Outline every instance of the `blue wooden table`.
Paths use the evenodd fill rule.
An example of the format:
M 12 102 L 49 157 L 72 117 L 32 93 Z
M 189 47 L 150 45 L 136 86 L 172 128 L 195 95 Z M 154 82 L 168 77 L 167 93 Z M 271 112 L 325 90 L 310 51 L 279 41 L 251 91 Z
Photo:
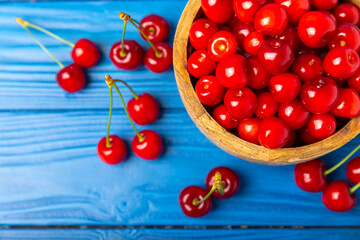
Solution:
M 171 40 L 186 0 L 160 1 L 127 1 L 0 1 L 0 239 L 47 239 L 51 238 L 70 239 L 188 239 L 230 239 L 234 238 L 255 239 L 265 239 L 275 237 L 279 239 L 360 239 L 360 204 L 349 213 L 332 213 L 322 205 L 319 193 L 312 194 L 304 192 L 297 188 L 293 180 L 293 166 L 277 167 L 258 165 L 246 162 L 231 156 L 216 147 L 200 133 L 188 116 L 178 95 L 173 70 L 162 74 L 152 74 L 143 67 L 133 72 L 121 72 L 111 64 L 108 55 L 111 45 L 121 38 L 122 23 L 118 18 L 118 11 L 126 11 L 138 20 L 149 13 L 157 13 L 167 18 L 172 27 Z M 150 92 L 159 100 L 162 110 L 161 118 L 149 127 L 163 136 L 166 147 L 162 158 L 153 162 L 144 161 L 131 154 L 124 163 L 116 166 L 109 166 L 100 161 L 95 150 L 98 140 L 105 136 L 109 103 L 108 89 L 104 81 L 105 73 L 129 82 L 137 92 Z M 104 54 L 100 64 L 88 71 L 89 83 L 85 90 L 75 94 L 66 94 L 58 86 L 54 77 L 59 68 L 35 43 L 15 21 L 16 15 L 45 27 L 74 42 L 83 37 L 89 38 L 98 44 Z M 215 200 L 213 210 L 205 217 L 196 219 L 185 217 L 178 206 L 177 197 L 183 187 L 194 184 L 204 186 L 204 179 L 209 169 L 221 165 L 226 165 L 236 170 L 241 177 L 242 183 L 240 192 L 230 200 Z M 121 107 L 119 99 L 115 98 L 111 132 L 124 138 L 129 145 L 134 135 Z M 42 34 L 35 33 L 39 38 L 65 65 L 71 62 L 70 48 Z M 336 162 L 360 142 L 359 136 L 344 147 L 324 157 L 329 166 Z M 128 27 L 127 38 L 138 40 L 145 48 L 149 48 L 133 27 Z M 344 166 L 331 175 L 330 179 L 344 179 Z M 130 100 L 131 94 L 126 92 L 125 98 Z

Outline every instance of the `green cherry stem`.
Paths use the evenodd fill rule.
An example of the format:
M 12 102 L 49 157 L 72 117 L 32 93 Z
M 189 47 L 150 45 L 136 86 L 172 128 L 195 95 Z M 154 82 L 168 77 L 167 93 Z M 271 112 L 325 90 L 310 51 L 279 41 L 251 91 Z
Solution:
M 146 28 L 145 29 L 141 23 L 132 18 L 131 19 L 134 23 L 139 24 L 137 25 L 143 29 L 143 31 L 150 33 L 154 33 L 155 30 L 151 27 L 148 31 Z
M 112 81 L 116 82 L 120 82 L 126 86 L 132 93 L 136 101 L 137 99 L 138 101 L 139 97 L 136 93 L 130 86 L 131 85 L 129 85 L 124 81 L 119 79 L 115 79 Z
M 217 188 L 222 196 L 224 194 L 223 189 L 225 183 L 221 179 L 221 174 L 218 172 L 216 172 L 214 178 L 213 186 L 209 192 L 203 199 L 199 200 L 196 198 L 193 199 L 193 205 L 195 206 L 205 201 L 209 198 Z
M 120 55 L 121 57 L 125 57 L 126 56 L 126 52 L 124 48 L 124 43 L 125 35 L 127 24 L 127 20 L 124 20 L 124 24 L 122 36 L 121 43 L 121 48 Z
M 110 104 L 109 113 L 107 129 L 106 142 L 106 147 L 110 148 L 113 145 L 110 143 L 109 136 L 110 127 L 112 112 L 113 102 L 112 85 L 108 85 L 109 89 L 110 97 Z
M 350 194 L 353 194 L 360 186 L 360 182 L 354 186 L 350 189 Z

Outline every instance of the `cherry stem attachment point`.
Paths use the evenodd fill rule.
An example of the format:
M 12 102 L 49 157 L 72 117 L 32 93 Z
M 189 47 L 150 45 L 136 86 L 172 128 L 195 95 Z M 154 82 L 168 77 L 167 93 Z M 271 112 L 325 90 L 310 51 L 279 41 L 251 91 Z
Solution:
M 112 89 L 112 85 L 108 85 L 109 89 L 110 97 L 110 105 L 108 121 L 107 129 L 106 142 L 106 147 L 110 148 L 112 145 L 109 140 L 109 135 L 111 119 L 112 114 L 113 98 Z
M 354 186 L 350 189 L 350 194 L 353 194 L 360 186 L 360 182 Z
M 199 200 L 196 198 L 193 199 L 193 205 L 195 206 L 205 201 L 210 197 L 215 190 L 218 190 L 222 196 L 224 193 L 224 191 L 223 190 L 225 182 L 221 180 L 221 174 L 218 172 L 216 172 L 214 178 L 213 186 L 209 192 L 203 199 Z
M 344 158 L 337 164 L 331 168 L 325 171 L 324 171 L 323 175 L 325 176 L 333 172 L 334 171 L 350 158 L 353 154 L 355 154 L 356 151 L 360 149 L 360 144 L 353 150 Z
M 129 85 L 124 81 L 119 79 L 115 79 L 112 81 L 116 82 L 120 82 L 126 86 L 132 93 L 136 101 L 137 99 L 138 101 L 139 97 L 136 93 L 130 86 L 131 85 Z

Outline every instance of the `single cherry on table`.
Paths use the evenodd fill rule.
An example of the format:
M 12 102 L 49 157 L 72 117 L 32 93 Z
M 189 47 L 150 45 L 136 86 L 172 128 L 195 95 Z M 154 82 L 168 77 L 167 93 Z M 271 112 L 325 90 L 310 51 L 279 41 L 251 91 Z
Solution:
M 118 164 L 122 162 L 126 159 L 127 155 L 127 148 L 125 142 L 119 136 L 115 135 L 111 135 L 107 137 L 103 137 L 99 142 L 97 146 L 97 152 L 99 157 L 104 163 L 112 165 Z
M 220 166 L 222 167 L 217 167 L 210 170 L 210 171 L 207 175 L 205 180 L 205 184 L 208 190 L 210 191 L 213 187 L 215 179 L 216 172 L 220 173 L 221 175 L 221 179 L 220 186 L 222 193 L 222 195 L 217 188 L 212 194 L 213 197 L 223 199 L 229 198 L 233 196 L 239 190 L 240 186 L 240 181 L 239 177 L 236 172 L 229 168 L 224 166 Z
M 64 67 L 57 73 L 56 78 L 57 82 L 62 89 L 70 93 L 74 93 L 79 91 L 85 87 L 86 83 L 86 77 L 84 72 L 82 68 L 78 65 L 74 63 Z
M 118 42 L 117 42 L 113 44 L 110 50 L 110 58 L 113 64 L 120 69 L 125 70 L 133 70 L 137 68 L 142 64 L 143 60 L 144 52 L 142 48 L 138 42 L 134 40 L 126 40 Z
M 208 193 L 209 192 L 205 189 L 201 187 L 197 186 L 188 186 L 181 191 L 178 198 L 179 204 L 184 214 L 189 217 L 201 217 L 209 213 L 212 207 L 212 199 L 208 198 L 204 201 L 200 203 L 197 203 L 200 201 L 204 199 Z
M 346 175 L 348 180 L 354 184 L 356 184 L 360 183 L 360 157 L 355 157 L 355 158 L 349 161 L 346 167 Z
M 356 197 L 354 193 L 359 186 L 360 188 L 360 183 L 352 188 L 351 187 L 348 182 L 341 180 L 337 180 L 339 181 L 334 181 L 329 184 L 324 190 L 321 198 L 323 203 L 329 210 L 337 212 L 345 212 L 351 210 L 356 205 L 357 201 Z
M 168 38 L 170 30 L 170 26 L 166 19 L 158 15 L 154 14 L 151 14 L 146 16 L 141 20 L 139 24 L 142 28 L 145 35 L 150 41 L 154 43 L 163 42 Z M 147 39 L 140 33 L 140 36 L 145 40 Z M 133 21 L 136 23 L 134 20 Z

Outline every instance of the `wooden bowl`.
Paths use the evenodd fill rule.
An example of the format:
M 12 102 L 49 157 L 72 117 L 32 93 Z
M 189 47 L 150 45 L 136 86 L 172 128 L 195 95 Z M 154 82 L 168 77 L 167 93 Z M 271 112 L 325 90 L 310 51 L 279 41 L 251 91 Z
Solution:
M 174 70 L 179 92 L 186 109 L 191 118 L 203 134 L 216 145 L 230 154 L 242 159 L 252 162 L 269 165 L 284 165 L 300 163 L 320 157 L 344 145 L 356 136 L 360 131 L 360 117 L 353 119 L 345 126 L 333 135 L 328 138 L 316 143 L 300 147 L 290 148 L 284 148 L 271 150 L 261 146 L 250 143 L 239 138 L 220 126 L 212 117 L 203 106 L 197 97 L 187 69 L 187 61 L 188 57 L 187 52 L 189 42 L 188 40 L 190 28 L 193 22 L 201 13 L 201 0 L 189 0 L 183 12 L 177 27 L 174 43 L 174 51 L 173 55 L 174 63 Z M 360 0 L 352 1 L 360 7 Z

